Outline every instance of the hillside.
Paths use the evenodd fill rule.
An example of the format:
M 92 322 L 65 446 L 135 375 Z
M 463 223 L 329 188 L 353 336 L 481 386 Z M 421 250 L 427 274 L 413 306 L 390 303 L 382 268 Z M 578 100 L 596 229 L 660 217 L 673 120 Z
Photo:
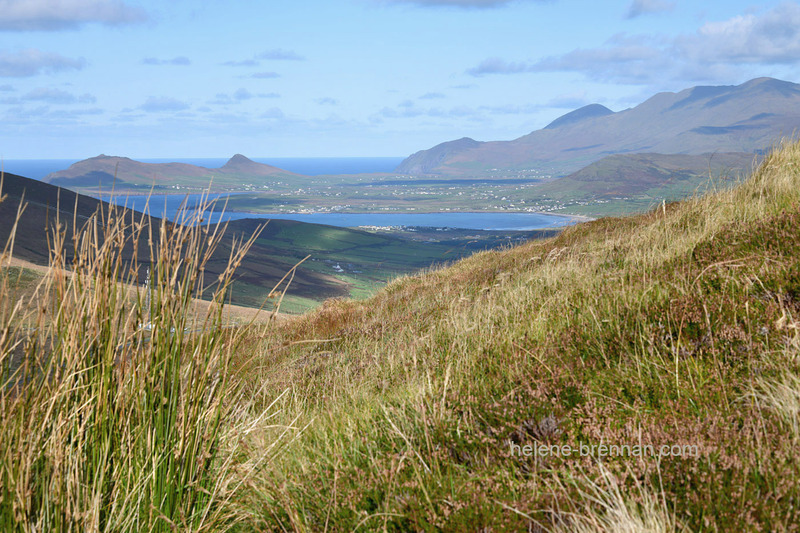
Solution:
M 11 174 L 4 174 L 2 193 L 8 197 L 0 206 L 0 242 L 5 242 L 12 230 L 18 207 L 23 199 L 26 205 L 18 224 L 14 245 L 14 256 L 41 265 L 49 264 L 48 244 L 58 215 L 65 232 L 65 243 L 71 243 L 73 232 L 73 213 L 79 229 L 97 210 L 109 211 L 109 204 L 59 187 Z M 258 307 L 280 278 L 302 257 L 294 258 L 301 253 L 286 251 L 277 257 L 274 252 L 277 244 L 269 239 L 280 234 L 288 225 L 278 222 L 266 231 L 261 242 L 251 249 L 251 254 L 242 265 L 237 277 L 237 288 L 234 292 L 234 303 Z M 348 284 L 330 275 L 300 268 L 288 293 L 295 297 L 317 300 L 349 294 Z M 220 265 L 227 259 L 232 237 L 252 230 L 264 221 L 253 222 L 245 220 L 229 224 L 230 234 L 216 253 L 206 274 L 209 279 L 214 279 L 220 272 L 213 265 Z M 162 222 L 156 218 L 145 218 L 135 212 L 116 208 L 125 219 L 141 219 L 155 228 Z M 136 249 L 140 262 L 145 263 L 150 254 L 144 243 Z M 73 251 L 66 249 L 68 261 L 72 261 Z M 133 245 L 126 247 L 126 253 L 133 255 Z M 327 227 L 315 226 L 318 231 Z
M 3 529 L 74 530 L 341 531 L 792 531 L 800 521 L 800 408 L 800 143 L 771 152 L 748 180 L 731 189 L 659 207 L 644 215 L 606 218 L 570 227 L 554 238 L 476 254 L 450 266 L 398 279 L 365 301 L 331 299 L 315 312 L 262 326 L 224 329 L 214 312 L 201 329 L 189 330 L 186 316 L 193 262 L 162 248 L 166 275 L 157 280 L 152 328 L 133 328 L 141 314 L 141 300 L 131 307 L 108 272 L 119 266 L 117 248 L 99 243 L 82 250 L 83 275 L 65 279 L 60 269 L 49 270 L 50 287 L 60 296 L 48 305 L 16 307 L 19 317 L 0 312 L 0 405 L 0 449 L 5 450 L 0 508 Z M 174 245 L 204 235 L 184 226 L 158 236 Z M 19 272 L 1 269 L 0 295 L 6 303 L 14 295 L 7 282 Z
M 675 93 L 659 93 L 633 108 L 614 113 L 596 104 L 572 112 L 554 121 L 547 127 L 511 141 L 484 142 L 442 157 L 442 145 L 414 154 L 397 168 L 397 172 L 437 174 L 452 176 L 481 175 L 496 169 L 548 169 L 557 174 L 566 175 L 608 155 L 637 152 L 696 155 L 714 152 L 757 152 L 768 148 L 775 138 L 790 134 L 800 127 L 800 85 L 771 78 L 758 78 L 736 86 L 698 86 Z
M 406 159 L 396 168 L 396 172 L 414 175 L 427 174 L 434 173 L 438 167 L 456 155 L 470 150 L 484 144 L 469 138 L 465 137 L 461 139 L 440 144 L 428 150 L 418 152 L 410 156 Z
M 281 437 L 281 447 L 242 495 L 243 515 L 268 530 L 428 530 L 559 531 L 790 530 L 800 522 L 800 465 L 796 456 L 800 433 L 800 366 L 800 145 L 793 143 L 767 156 L 753 176 L 733 189 L 661 207 L 640 216 L 601 219 L 571 227 L 553 239 L 477 254 L 448 268 L 397 280 L 365 302 L 331 301 L 317 311 L 276 327 L 238 359 L 238 379 L 262 394 L 264 408 L 278 398 L 280 412 L 248 444 L 262 450 Z
M 456 247 L 452 244 L 425 243 L 349 229 L 284 220 L 271 220 L 265 227 L 238 269 L 232 293 L 233 304 L 259 307 L 278 281 L 299 261 L 308 255 L 312 256 L 295 273 L 284 304 L 284 310 L 295 312 L 310 308 L 327 298 L 366 295 L 393 276 L 425 268 L 436 262 L 453 260 L 470 252 L 470 247 Z M 49 258 L 48 245 L 57 212 L 66 232 L 66 243 L 72 243 L 74 213 L 79 228 L 100 208 L 108 213 L 109 205 L 96 199 L 48 184 L 11 174 L 5 174 L 2 193 L 8 197 L 0 206 L 0 242 L 5 242 L 10 234 L 22 196 L 27 204 L 19 223 L 14 244 L 14 256 L 39 265 L 47 265 Z M 209 265 L 206 275 L 210 281 L 218 276 L 227 260 L 233 238 L 249 236 L 267 221 L 260 219 L 244 219 L 228 223 L 226 236 Z M 143 244 L 138 250 L 139 262 L 146 262 L 149 252 Z M 117 208 L 126 217 L 143 218 L 137 214 Z M 161 220 L 153 218 L 144 220 L 157 227 Z M 71 260 L 72 252 L 67 249 L 67 256 Z M 125 253 L 133 254 L 132 246 Z
M 49 174 L 43 181 L 55 185 L 67 188 L 79 188 L 83 190 L 111 190 L 112 186 L 118 190 L 138 189 L 145 194 L 152 188 L 157 190 L 181 188 L 186 189 L 206 189 L 211 183 L 213 191 L 242 190 L 243 185 L 260 189 L 270 189 L 275 181 L 300 178 L 300 175 L 268 165 L 255 162 L 240 154 L 236 154 L 217 170 L 184 163 L 144 163 L 125 157 L 101 155 L 74 163 L 67 169 Z
M 760 159 L 757 155 L 746 153 L 719 153 L 695 155 L 641 153 L 637 154 L 619 154 L 606 157 L 565 177 L 549 181 L 537 186 L 533 192 L 541 196 L 531 200 L 545 204 L 549 202 L 570 202 L 569 212 L 594 216 L 617 215 L 646 210 L 657 203 L 676 201 L 709 189 L 730 187 L 749 174 Z

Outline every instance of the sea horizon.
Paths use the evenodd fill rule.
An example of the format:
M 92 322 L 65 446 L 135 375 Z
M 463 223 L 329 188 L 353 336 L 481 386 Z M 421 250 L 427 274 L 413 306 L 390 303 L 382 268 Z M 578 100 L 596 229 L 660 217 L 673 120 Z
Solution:
M 310 176 L 321 175 L 380 173 L 392 172 L 406 157 L 398 157 L 383 156 L 376 157 L 249 157 L 253 161 L 274 166 L 288 171 Z M 73 164 L 85 159 L 72 159 L 58 158 L 56 159 L 10 159 L 2 161 L 3 171 L 32 179 L 41 180 L 51 173 L 66 169 Z M 185 163 L 212 169 L 221 168 L 231 157 L 216 158 L 130 158 L 137 161 L 147 163 Z

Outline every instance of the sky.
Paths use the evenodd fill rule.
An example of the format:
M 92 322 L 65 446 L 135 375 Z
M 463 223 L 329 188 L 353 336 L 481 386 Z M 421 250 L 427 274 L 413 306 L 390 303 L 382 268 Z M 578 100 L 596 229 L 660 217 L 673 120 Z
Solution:
M 635 106 L 656 93 L 703 85 L 735 85 L 763 75 L 800 83 L 800 3 L 793 1 L 710 0 L 335 0 L 0 0 L 0 157 L 7 159 L 80 159 L 102 154 L 142 158 L 228 157 L 238 152 L 251 157 L 399 157 L 465 136 L 484 141 L 513 139 L 543 127 L 562 114 L 594 102 L 616 111 Z

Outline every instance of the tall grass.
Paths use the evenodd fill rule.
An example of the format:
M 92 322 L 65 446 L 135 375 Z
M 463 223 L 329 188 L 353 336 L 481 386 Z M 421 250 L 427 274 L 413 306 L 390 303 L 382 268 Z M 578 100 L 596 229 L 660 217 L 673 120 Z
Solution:
M 597 467 L 599 479 L 595 480 L 586 473 L 573 482 L 577 487 L 577 496 L 568 502 L 571 509 L 556 513 L 554 531 L 576 533 L 671 533 L 682 529 L 675 519 L 662 495 L 660 499 L 653 495 L 651 487 L 637 486 L 632 492 L 636 493 L 636 499 L 628 496 L 628 491 L 621 484 L 616 476 L 599 463 Z M 568 488 L 563 485 L 556 490 L 568 492 Z M 563 484 L 562 480 L 557 480 L 556 484 Z
M 597 220 L 565 229 L 557 238 L 529 242 L 506 250 L 481 252 L 445 268 L 393 281 L 366 302 L 329 301 L 318 310 L 283 324 L 261 344 L 263 355 L 239 371 L 274 393 L 291 384 L 294 394 L 284 398 L 282 416 L 310 423 L 309 429 L 268 466 L 265 473 L 265 521 L 274 529 L 346 531 L 354 529 L 415 530 L 521 530 L 538 527 L 619 530 L 790 530 L 798 521 L 797 401 L 798 350 L 796 320 L 800 306 L 800 143 L 787 143 L 773 150 L 748 179 L 734 188 L 661 205 L 645 215 Z M 599 466 L 581 457 L 526 459 L 510 455 L 508 443 L 529 444 L 542 440 L 560 445 L 599 444 L 698 445 L 698 457 L 614 457 Z M 559 508 L 576 514 L 569 523 L 558 520 Z
M 3 309 L 0 328 L 0 531 L 205 531 L 228 527 L 239 519 L 231 504 L 235 489 L 243 482 L 233 463 L 238 444 L 231 418 L 239 418 L 236 390 L 227 381 L 229 360 L 241 336 L 237 330 L 222 329 L 222 308 L 235 270 L 255 238 L 235 243 L 227 268 L 208 288 L 204 279 L 204 266 L 223 238 L 224 229 L 199 223 L 199 214 L 185 217 L 184 224 L 152 223 L 152 219 L 111 207 L 80 225 L 73 219 L 72 242 L 65 242 L 65 223 L 56 219 L 50 239 L 50 268 L 31 299 Z M 192 319 L 189 310 L 193 298 L 207 290 L 214 302 L 203 316 Z M 0 301 L 12 297 L 9 269 L 3 268 L 0 280 Z M 148 298 L 140 284 L 148 267 L 152 272 Z M 3 258 L 10 257 L 13 243 L 8 243 Z

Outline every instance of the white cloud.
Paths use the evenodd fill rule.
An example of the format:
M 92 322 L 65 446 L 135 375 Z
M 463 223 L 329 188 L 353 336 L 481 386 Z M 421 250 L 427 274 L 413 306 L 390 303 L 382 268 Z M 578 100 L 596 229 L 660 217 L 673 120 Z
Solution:
M 670 11 L 675 7 L 675 3 L 662 0 L 634 0 L 629 7 L 626 17 L 630 19 L 638 17 L 642 15 Z
M 171 59 L 166 59 L 164 60 L 153 57 L 147 57 L 142 60 L 142 63 L 148 65 L 155 65 L 153 66 L 162 65 L 189 66 L 191 62 L 187 57 L 183 56 L 178 56 Z
M 264 71 L 266 72 L 259 72 L 255 73 L 250 76 L 251 78 L 260 79 L 272 79 L 280 77 L 279 73 L 268 71 Z
M 472 117 L 480 114 L 478 110 L 465 106 L 455 106 L 448 109 L 437 107 L 424 108 L 418 107 L 409 99 L 398 104 L 396 108 L 385 107 L 378 111 L 377 115 L 373 115 L 369 120 L 373 121 L 385 118 L 406 118 L 425 117 L 448 118 L 455 118 Z
M 252 67 L 259 66 L 262 60 L 305 61 L 305 57 L 298 55 L 295 51 L 280 49 L 273 49 L 262 52 L 248 59 L 227 61 L 222 63 L 223 66 L 242 67 Z M 259 78 L 278 77 L 277 73 L 271 72 L 255 73 L 250 77 Z
M 576 109 L 584 106 L 590 103 L 587 99 L 587 95 L 586 91 L 580 91 L 574 93 L 561 95 L 552 99 L 547 102 L 546 106 L 549 107 L 571 109 Z
M 560 56 L 547 57 L 535 62 L 511 62 L 498 58 L 490 58 L 483 61 L 475 67 L 467 70 L 468 74 L 477 77 L 496 74 L 507 75 L 525 73 L 574 71 L 580 72 L 593 79 L 601 81 L 611 81 L 636 84 L 650 82 L 652 75 L 662 63 L 662 51 L 652 44 L 643 42 L 637 39 L 617 36 L 611 40 L 604 47 L 585 49 L 577 49 Z
M 481 106 L 480 110 L 489 112 L 496 115 L 523 115 L 536 113 L 542 109 L 542 105 L 532 104 L 525 104 L 521 105 L 507 104 L 509 105 L 495 106 Z
M 633 84 L 645 84 L 654 81 L 654 77 L 661 76 L 670 65 L 671 60 L 660 46 L 643 38 L 616 36 L 602 47 L 590 49 L 577 49 L 560 56 L 545 58 L 528 66 L 527 72 L 544 72 L 577 71 L 592 79 L 600 81 Z
M 273 50 L 268 50 L 256 56 L 257 59 L 270 60 L 279 60 L 302 61 L 306 58 L 291 50 L 277 49 L 271 49 Z
M 277 119 L 283 119 L 285 116 L 282 110 L 276 107 L 273 107 L 263 112 L 259 116 L 259 118 L 279 120 Z
M 26 106 L 9 107 L 1 118 L 5 123 L 28 126 L 39 125 L 50 127 L 57 127 L 78 125 L 83 123 L 80 117 L 101 115 L 105 112 L 99 108 L 82 108 L 60 109 L 52 110 L 48 105 L 42 105 L 34 108 Z
M 245 100 L 247 100 L 253 98 L 253 94 L 248 91 L 248 90 L 244 88 L 240 88 L 233 94 L 233 98 L 240 101 Z
M 636 85 L 663 85 L 663 80 L 671 80 L 678 85 L 687 82 L 714 83 L 747 76 L 763 75 L 744 65 L 766 67 L 780 65 L 800 65 L 800 4 L 787 2 L 761 13 L 738 16 L 727 20 L 707 23 L 693 33 L 674 37 L 643 35 L 616 35 L 600 46 L 593 48 L 579 48 L 558 56 L 547 57 L 534 61 L 511 61 L 500 58 L 490 58 L 467 70 L 468 74 L 478 77 L 488 75 L 545 72 L 577 72 L 595 81 Z
M 109 25 L 119 25 L 145 21 L 148 17 L 143 9 L 130 6 L 120 0 L 0 0 L 0 30 L 21 31 L 41 30 L 49 31 L 76 28 L 86 23 L 99 23 Z
M 240 88 L 231 95 L 224 93 L 217 93 L 214 99 L 207 102 L 208 104 L 217 105 L 232 105 L 241 103 L 247 100 L 258 98 L 278 98 L 281 96 L 277 93 L 262 93 L 254 94 L 244 88 Z
M 677 39 L 677 48 L 688 58 L 695 61 L 717 61 L 734 63 L 738 62 L 770 64 L 800 64 L 800 5 L 792 2 L 786 2 L 760 15 L 751 14 L 735 17 L 726 21 L 706 23 L 694 35 Z
M 54 72 L 66 70 L 78 70 L 84 67 L 86 61 L 82 59 L 70 59 L 55 53 L 43 52 L 37 49 L 30 48 L 13 53 L 0 52 L 0 77 L 27 77 L 34 76 L 43 72 Z
M 518 62 L 509 62 L 497 57 L 492 57 L 485 60 L 475 67 L 467 70 L 468 74 L 477 77 L 490 74 L 513 74 L 532 71 L 529 64 Z

